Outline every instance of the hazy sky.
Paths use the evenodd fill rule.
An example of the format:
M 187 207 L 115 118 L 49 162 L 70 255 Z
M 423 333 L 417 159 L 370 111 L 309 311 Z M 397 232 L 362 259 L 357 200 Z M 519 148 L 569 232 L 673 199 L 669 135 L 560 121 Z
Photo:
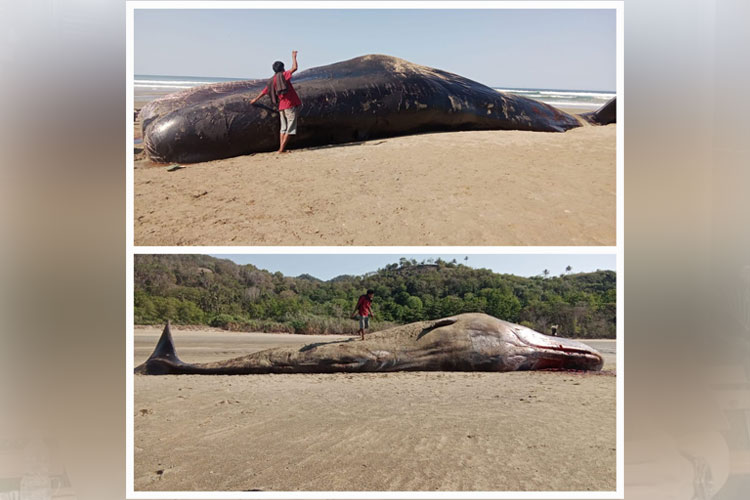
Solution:
M 402 256 L 419 261 L 440 258 L 449 262 L 454 258 L 459 262 L 474 268 L 487 268 L 499 273 L 506 273 L 521 276 L 541 275 L 544 269 L 549 269 L 552 275 L 559 275 L 565 271 L 566 266 L 571 265 L 573 273 L 601 270 L 616 270 L 616 255 L 601 255 L 597 254 L 585 255 L 468 255 L 468 261 L 463 260 L 468 254 L 385 254 L 326 254 L 300 255 L 278 254 L 247 255 L 211 254 L 215 257 L 229 259 L 239 264 L 252 264 L 259 268 L 274 272 L 278 271 L 287 276 L 297 276 L 301 274 L 309 274 L 326 281 L 341 274 L 360 275 L 382 268 L 391 263 L 397 263 Z
M 283 60 L 290 66 L 291 50 L 298 49 L 300 69 L 323 65 L 371 53 L 387 54 L 459 74 L 494 87 L 519 88 L 542 88 L 615 91 L 616 50 L 615 10 L 487 10 L 187 10 L 163 10 L 139 9 L 135 11 L 134 40 L 134 74 L 247 78 L 267 77 L 273 60 Z

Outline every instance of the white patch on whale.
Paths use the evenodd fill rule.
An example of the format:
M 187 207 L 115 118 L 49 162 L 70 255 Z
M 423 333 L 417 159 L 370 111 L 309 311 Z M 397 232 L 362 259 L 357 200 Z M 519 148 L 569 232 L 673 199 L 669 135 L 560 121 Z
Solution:
M 451 103 L 452 110 L 456 111 L 460 111 L 462 108 L 461 101 L 450 94 L 448 97 Z
M 480 333 L 475 333 L 471 332 L 469 336 L 474 351 L 488 354 L 497 349 L 501 345 L 501 341 L 497 337 Z

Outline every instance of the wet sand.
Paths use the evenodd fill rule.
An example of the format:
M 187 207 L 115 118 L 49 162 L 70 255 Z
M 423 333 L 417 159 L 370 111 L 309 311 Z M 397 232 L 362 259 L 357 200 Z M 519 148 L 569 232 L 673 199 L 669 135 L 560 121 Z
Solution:
M 615 490 L 615 341 L 586 341 L 605 355 L 603 373 L 557 372 L 470 373 L 444 372 L 228 376 L 136 376 L 134 418 L 135 440 L 135 490 L 307 491 L 508 490 Z M 222 332 L 183 332 L 173 329 L 178 354 L 187 362 L 219 360 L 279 345 L 292 345 L 348 337 Z M 136 329 L 135 364 L 145 360 L 155 345 L 160 329 Z

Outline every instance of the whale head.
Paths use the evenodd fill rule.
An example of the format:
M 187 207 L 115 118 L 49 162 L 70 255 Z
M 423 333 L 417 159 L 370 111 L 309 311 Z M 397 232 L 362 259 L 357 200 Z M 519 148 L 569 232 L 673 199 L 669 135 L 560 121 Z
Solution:
M 601 370 L 603 363 L 602 355 L 590 346 L 575 340 L 544 335 L 524 326 L 501 320 L 485 314 L 469 313 L 438 320 L 421 334 L 423 342 L 431 343 L 430 349 L 438 349 L 442 346 L 453 345 L 465 352 L 464 356 L 453 356 L 449 359 L 459 360 L 463 363 L 452 368 L 463 370 L 487 370 L 502 371 L 556 369 L 581 370 Z

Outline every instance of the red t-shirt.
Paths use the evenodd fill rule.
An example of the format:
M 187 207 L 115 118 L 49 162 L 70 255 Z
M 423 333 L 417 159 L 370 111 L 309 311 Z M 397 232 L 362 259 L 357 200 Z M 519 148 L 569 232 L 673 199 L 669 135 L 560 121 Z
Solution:
M 370 316 L 371 312 L 371 305 L 372 301 L 367 294 L 360 296 L 356 307 L 358 311 L 360 316 Z
M 279 104 L 278 109 L 283 110 L 301 105 L 301 101 L 291 83 L 292 73 L 288 70 L 283 73 L 283 76 L 287 83 L 288 89 L 284 94 L 279 94 Z M 261 96 L 266 95 L 269 91 L 268 84 L 261 93 Z

